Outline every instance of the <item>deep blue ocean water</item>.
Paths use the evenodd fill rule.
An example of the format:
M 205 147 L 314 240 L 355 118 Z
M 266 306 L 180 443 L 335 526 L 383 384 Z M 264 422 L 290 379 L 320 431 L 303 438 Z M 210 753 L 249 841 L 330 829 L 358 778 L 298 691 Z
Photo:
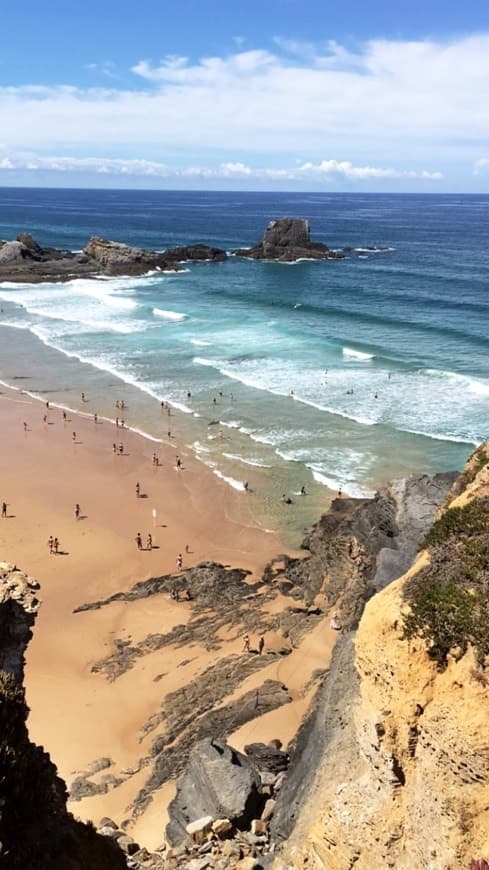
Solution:
M 0 377 L 10 384 L 27 377 L 22 386 L 76 408 L 81 388 L 88 387 L 99 412 L 114 417 L 114 396 L 131 395 L 130 423 L 157 437 L 166 437 L 167 421 L 161 419 L 160 400 L 168 400 L 183 412 L 172 421 L 176 437 L 238 490 L 246 479 L 258 495 L 264 524 L 272 524 L 281 492 L 295 494 L 303 483 L 310 494 L 309 505 L 293 515 L 305 522 L 331 488 L 359 495 L 402 473 L 460 468 L 474 446 L 489 435 L 489 196 L 107 191 L 4 189 L 0 191 L 0 238 L 8 239 L 29 230 L 40 243 L 80 250 L 93 235 L 156 249 L 199 241 L 229 249 L 256 243 L 270 219 L 287 216 L 308 218 L 312 237 L 333 247 L 348 245 L 355 249 L 343 261 L 303 262 L 289 265 L 232 258 L 221 264 L 192 264 L 184 273 L 104 280 L 77 280 L 64 285 L 0 285 Z M 362 250 L 373 246 L 389 249 L 380 253 Z

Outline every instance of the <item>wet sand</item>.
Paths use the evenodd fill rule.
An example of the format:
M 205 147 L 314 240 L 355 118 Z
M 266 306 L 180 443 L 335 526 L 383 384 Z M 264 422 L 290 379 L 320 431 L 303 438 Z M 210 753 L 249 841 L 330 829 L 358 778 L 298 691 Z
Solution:
M 112 683 L 90 670 L 94 662 L 110 654 L 114 638 L 138 641 L 151 632 L 164 632 L 189 619 L 189 605 L 172 601 L 161 595 L 126 605 L 121 602 L 99 610 L 73 614 L 74 607 L 127 589 L 140 580 L 176 571 L 176 557 L 182 552 L 185 568 L 208 559 L 248 569 L 257 577 L 271 558 L 283 549 L 279 538 L 254 526 L 252 500 L 217 480 L 211 471 L 182 450 L 183 470 L 175 469 L 175 445 L 160 445 L 105 421 L 99 422 L 68 412 L 64 423 L 60 408 L 49 409 L 24 394 L 3 387 L 0 396 L 0 500 L 8 503 L 8 518 L 0 520 L 0 557 L 17 565 L 40 581 L 42 605 L 27 653 L 26 680 L 30 736 L 49 751 L 68 784 L 96 758 L 108 756 L 115 764 L 93 778 L 96 782 L 106 773 L 117 775 L 138 762 L 150 744 L 137 741 L 142 724 L 159 708 L 163 696 L 186 682 L 222 656 L 242 651 L 242 639 L 232 635 L 218 652 L 194 648 L 188 665 L 188 650 L 166 647 L 140 660 L 134 668 Z M 278 736 L 286 742 L 294 733 L 310 698 L 302 691 L 315 667 L 326 667 L 335 635 L 321 623 L 327 638 L 317 629 L 280 667 L 266 668 L 253 678 L 277 677 L 290 682 L 294 703 L 272 714 L 261 735 L 258 719 L 236 736 L 239 743 Z M 129 816 L 127 808 L 150 773 L 147 767 L 112 791 L 71 804 L 74 814 L 97 822 L 102 815 L 113 816 L 118 823 Z M 166 804 L 173 786 L 163 787 L 132 832 L 151 848 L 163 840 Z M 138 551 L 134 538 L 141 531 L 144 545 L 149 531 L 156 549 Z M 51 555 L 46 544 L 50 535 L 60 538 L 60 554 Z M 112 443 L 124 444 L 124 455 L 113 455 Z M 81 506 L 81 519 L 74 519 L 74 504 Z M 283 639 L 269 637 L 268 645 L 283 644 Z M 153 451 L 159 455 L 160 466 L 152 466 Z M 137 481 L 144 497 L 136 498 Z

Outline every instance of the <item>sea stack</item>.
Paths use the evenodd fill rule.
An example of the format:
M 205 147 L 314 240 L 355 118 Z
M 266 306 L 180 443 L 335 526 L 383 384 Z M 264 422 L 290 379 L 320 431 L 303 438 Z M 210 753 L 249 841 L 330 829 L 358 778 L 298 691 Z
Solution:
M 311 242 L 309 223 L 305 218 L 283 218 L 270 221 L 260 242 L 250 249 L 238 249 L 233 251 L 233 255 L 248 257 L 254 259 L 269 259 L 284 262 L 292 262 L 302 259 L 336 259 L 343 258 L 343 254 L 333 250 L 319 242 Z

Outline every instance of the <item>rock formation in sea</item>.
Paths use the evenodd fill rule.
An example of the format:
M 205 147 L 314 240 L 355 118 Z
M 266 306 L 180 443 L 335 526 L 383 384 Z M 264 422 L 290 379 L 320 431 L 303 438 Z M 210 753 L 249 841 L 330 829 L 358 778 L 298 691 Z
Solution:
M 140 275 L 152 270 L 168 271 L 181 271 L 180 263 L 188 260 L 221 261 L 227 258 L 226 252 L 220 249 L 201 244 L 186 246 L 181 246 L 163 251 L 152 251 L 106 240 L 95 236 L 91 238 L 82 252 L 74 252 L 46 247 L 42 247 L 27 233 L 20 233 L 15 241 L 0 241 L 0 281 L 35 282 L 54 282 L 65 281 L 80 277 L 96 277 L 100 275 L 123 275 L 133 276 Z
M 345 255 L 341 252 L 332 250 L 320 242 L 311 242 L 310 235 L 309 222 L 304 219 L 283 218 L 270 221 L 260 242 L 250 249 L 237 249 L 231 252 L 235 255 L 256 259 L 263 259 L 276 260 L 282 262 L 292 262 L 302 259 L 341 259 Z

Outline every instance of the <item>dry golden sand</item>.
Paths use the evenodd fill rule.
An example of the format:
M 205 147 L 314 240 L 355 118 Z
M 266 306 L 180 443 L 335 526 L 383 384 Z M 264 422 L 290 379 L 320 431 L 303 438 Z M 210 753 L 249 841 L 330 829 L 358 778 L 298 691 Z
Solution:
M 137 736 L 144 722 L 158 709 L 165 694 L 180 687 L 223 655 L 242 651 L 242 640 L 230 632 L 219 652 L 208 653 L 198 646 L 179 650 L 168 646 L 137 661 L 136 666 L 113 683 L 91 673 L 92 663 L 110 653 L 114 637 L 138 641 L 151 632 L 166 631 L 189 618 L 189 606 L 158 596 L 131 604 L 117 603 L 97 611 L 72 614 L 75 606 L 130 588 L 136 581 L 175 571 L 177 554 L 184 553 L 185 567 L 207 559 L 242 567 L 258 575 L 270 558 L 282 549 L 279 538 L 254 526 L 252 499 L 231 489 L 184 451 L 184 471 L 175 470 L 175 448 L 156 444 L 135 433 L 68 412 L 66 423 L 59 408 L 46 411 L 43 404 L 25 395 L 2 387 L 0 398 L 0 500 L 8 502 L 10 518 L 0 520 L 0 557 L 16 564 L 40 581 L 42 605 L 27 655 L 26 678 L 30 736 L 49 750 L 68 784 L 95 759 L 108 755 L 115 762 L 108 772 L 116 774 L 136 763 L 146 751 L 151 737 L 139 744 Z M 288 687 L 294 702 L 243 727 L 231 739 L 239 749 L 246 742 L 277 737 L 286 743 L 294 735 L 312 694 L 303 690 L 315 669 L 327 667 L 335 634 L 322 622 L 290 656 L 250 677 L 243 686 L 246 690 L 268 677 L 282 680 Z M 127 808 L 149 775 L 146 768 L 113 791 L 71 805 L 72 812 L 85 819 L 110 815 L 119 823 L 128 816 Z M 166 807 L 175 786 L 169 783 L 156 794 L 152 804 L 133 830 L 150 849 L 163 839 Z M 139 552 L 134 541 L 137 532 L 152 534 L 157 549 Z M 47 544 L 50 534 L 59 538 L 62 555 L 50 555 Z M 125 456 L 113 455 L 111 443 L 123 440 Z M 283 646 L 283 638 L 269 636 L 267 646 Z M 75 502 L 79 502 L 83 519 L 76 521 L 73 512 Z M 153 468 L 152 455 L 156 449 L 162 465 Z M 136 481 L 147 498 L 135 498 Z M 280 597 L 273 606 L 283 608 L 290 603 Z M 157 511 L 156 527 L 152 518 L 152 509 Z M 186 543 L 192 552 L 185 556 Z

